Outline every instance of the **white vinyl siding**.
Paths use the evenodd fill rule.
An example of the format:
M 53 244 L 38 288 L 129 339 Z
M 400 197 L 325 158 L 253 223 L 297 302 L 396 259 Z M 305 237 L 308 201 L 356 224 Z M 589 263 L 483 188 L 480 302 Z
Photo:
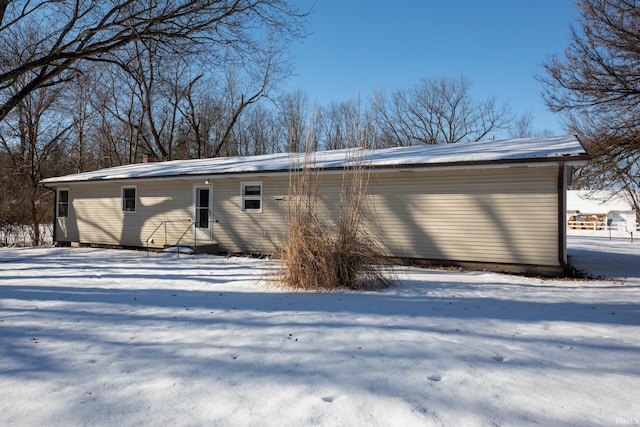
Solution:
M 541 265 L 558 265 L 558 246 L 557 167 L 515 167 L 499 169 L 384 173 L 372 175 L 365 204 L 368 229 L 376 235 L 389 255 L 406 258 L 495 263 Z M 270 252 L 278 250 L 287 234 L 288 203 L 286 199 L 289 178 L 263 178 L 265 188 L 263 214 L 259 221 L 248 220 L 236 214 L 242 201 L 232 194 L 234 188 L 217 181 L 216 217 L 220 218 L 215 234 L 222 247 L 233 252 L 250 250 Z M 335 220 L 340 210 L 342 178 L 340 174 L 325 174 L 320 177 L 319 191 L 322 197 L 317 206 L 319 216 Z
M 108 182 L 72 185 L 74 206 L 72 214 L 73 223 L 68 223 L 64 241 L 101 244 L 144 247 L 147 239 L 156 228 L 161 226 L 153 237 L 154 243 L 149 246 L 159 247 L 175 242 L 191 224 L 193 217 L 193 204 L 192 200 L 193 182 L 177 181 L 150 181 L 137 184 L 136 214 L 132 215 L 127 212 L 122 212 L 122 184 Z M 171 221 L 162 225 L 162 221 Z
M 398 174 L 393 177 L 381 176 L 371 183 L 371 217 L 376 217 L 371 229 L 380 231 L 380 239 L 389 252 L 400 257 L 461 261 L 520 264 L 558 265 L 558 223 L 557 168 L 531 168 L 521 167 L 478 171 L 467 170 Z
M 278 250 L 287 234 L 288 216 L 288 204 L 287 200 L 289 181 L 289 176 L 265 177 L 261 183 L 261 215 L 249 215 L 242 211 L 243 201 L 243 191 L 238 192 L 239 180 L 232 178 L 215 179 L 214 215 L 216 219 L 214 226 L 214 239 L 219 243 L 221 250 L 232 252 L 244 252 L 257 251 L 271 253 Z
M 520 166 L 489 169 L 470 169 L 372 173 L 365 205 L 366 225 L 378 238 L 388 255 L 395 257 L 472 262 L 558 266 L 558 166 L 532 167 Z M 164 221 L 169 221 L 154 237 L 154 246 L 165 244 L 165 227 L 168 243 L 176 240 L 187 228 L 194 215 L 193 188 L 205 180 L 136 180 L 137 194 L 136 215 L 121 215 L 121 183 L 80 183 L 70 186 L 73 194 L 73 208 L 66 222 L 66 227 L 59 236 L 60 240 L 131 246 L 145 246 L 147 237 Z M 236 252 L 256 251 L 270 253 L 279 250 L 287 236 L 289 207 L 288 196 L 290 180 L 288 175 L 274 176 L 262 175 L 260 183 L 260 215 L 247 215 L 243 210 L 246 195 L 241 184 L 257 183 L 230 176 L 216 177 L 212 221 L 214 239 L 223 251 Z M 318 216 L 335 220 L 340 210 L 342 178 L 341 173 L 322 173 L 320 177 Z

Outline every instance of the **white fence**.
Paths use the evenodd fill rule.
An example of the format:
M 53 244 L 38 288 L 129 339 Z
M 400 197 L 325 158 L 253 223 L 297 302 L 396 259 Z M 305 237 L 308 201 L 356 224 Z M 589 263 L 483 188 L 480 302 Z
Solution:
M 599 237 L 624 238 L 630 238 L 640 236 L 639 226 L 636 214 L 633 210 L 618 211 L 612 210 L 606 213 L 588 213 L 577 211 L 567 211 L 567 236 L 574 236 Z
M 567 221 L 567 236 L 599 237 L 624 238 L 640 237 L 640 228 L 638 222 L 634 225 L 632 222 L 624 221 L 612 221 L 608 223 L 603 221 L 591 220 L 593 221 L 586 220 L 584 221 Z

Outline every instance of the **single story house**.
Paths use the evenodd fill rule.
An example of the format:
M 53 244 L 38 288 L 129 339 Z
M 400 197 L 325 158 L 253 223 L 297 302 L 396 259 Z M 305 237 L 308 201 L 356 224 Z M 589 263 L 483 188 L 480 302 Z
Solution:
M 318 170 L 318 188 L 322 214 L 330 221 L 339 210 L 343 175 L 353 163 L 365 164 L 370 172 L 366 200 L 365 221 L 389 256 L 397 259 L 512 271 L 558 274 L 566 270 L 566 189 L 573 166 L 583 164 L 588 154 L 575 136 L 539 138 L 405 147 L 372 150 L 364 149 L 337 150 L 312 153 L 311 165 Z M 276 253 L 287 236 L 290 182 L 305 155 L 281 153 L 255 156 L 199 159 L 135 164 L 45 179 L 40 183 L 55 192 L 54 242 L 61 245 L 80 244 L 131 247 L 163 247 L 177 242 L 206 243 L 222 252 L 243 252 Z

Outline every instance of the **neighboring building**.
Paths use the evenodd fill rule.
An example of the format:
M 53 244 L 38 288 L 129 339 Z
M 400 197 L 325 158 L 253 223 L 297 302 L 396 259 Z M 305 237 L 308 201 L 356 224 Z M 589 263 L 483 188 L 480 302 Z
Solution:
M 389 256 L 402 259 L 502 270 L 558 274 L 566 268 L 566 187 L 573 166 L 584 163 L 588 155 L 576 137 L 568 136 L 442 145 L 429 145 L 373 150 L 339 150 L 312 153 L 312 163 L 319 172 L 320 215 L 330 220 L 339 210 L 343 174 L 350 164 L 360 163 L 371 167 L 365 221 L 376 234 Z M 303 154 L 273 154 L 249 157 L 218 158 L 135 164 L 42 180 L 42 184 L 56 192 L 55 241 L 59 244 L 79 244 L 157 248 L 188 240 L 215 246 L 222 252 L 276 253 L 287 236 L 290 180 L 303 159 Z
M 607 190 L 600 190 L 596 191 L 586 190 L 576 191 L 572 190 L 567 192 L 567 234 L 571 236 L 589 236 L 630 238 L 634 232 L 637 238 L 638 225 L 636 213 L 631 204 L 618 192 Z

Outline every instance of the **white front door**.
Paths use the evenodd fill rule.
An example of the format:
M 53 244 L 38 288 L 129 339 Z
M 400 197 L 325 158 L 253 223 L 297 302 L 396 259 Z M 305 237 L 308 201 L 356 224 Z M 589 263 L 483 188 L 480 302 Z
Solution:
M 198 240 L 207 241 L 213 240 L 213 226 L 212 222 L 213 218 L 213 189 L 211 184 L 194 185 L 193 204 L 194 202 L 194 239 Z

